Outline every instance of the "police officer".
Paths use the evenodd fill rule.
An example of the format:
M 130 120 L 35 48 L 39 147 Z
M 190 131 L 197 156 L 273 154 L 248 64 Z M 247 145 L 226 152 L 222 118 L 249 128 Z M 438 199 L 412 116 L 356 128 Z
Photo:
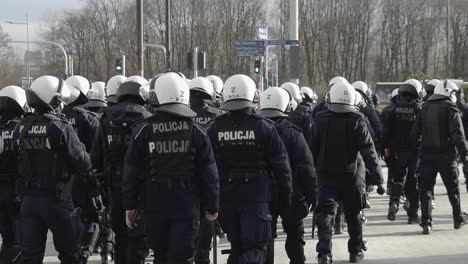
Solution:
M 99 135 L 99 118 L 97 114 L 85 109 L 84 106 L 89 100 L 87 96 L 92 87 L 92 83 L 87 79 L 78 75 L 70 77 L 65 81 L 70 88 L 71 95 L 65 102 L 65 106 L 61 112 L 74 128 L 80 140 L 85 145 L 87 153 L 90 153 L 92 148 L 93 143 Z M 82 235 L 82 245 L 84 249 L 90 244 L 93 233 L 96 229 L 96 224 L 100 221 L 95 203 L 90 198 L 89 191 L 80 183 L 75 183 L 73 191 L 73 197 L 75 204 L 83 210 L 83 216 L 84 232 Z M 84 252 L 89 255 L 89 254 L 93 253 L 88 250 Z
M 16 229 L 17 205 L 15 197 L 15 181 L 18 175 L 17 168 L 17 156 L 13 149 L 13 143 L 12 139 L 14 129 L 19 123 L 22 116 L 25 112 L 26 102 L 26 97 L 24 89 L 16 86 L 8 86 L 0 90 L 0 140 L 4 149 L 0 153 L 0 234 L 2 237 L 2 246 L 0 250 L 0 263 L 8 264 L 13 263 L 13 259 L 19 258 L 20 249 Z
M 432 229 L 432 213 L 431 202 L 437 173 L 441 174 L 452 208 L 454 224 L 454 229 L 459 229 L 464 225 L 468 223 L 466 213 L 462 212 L 460 202 L 460 197 L 458 185 L 458 178 L 457 149 L 464 164 L 467 165 L 468 161 L 468 145 L 465 138 L 461 118 L 461 114 L 455 103 L 456 99 L 455 94 L 459 88 L 455 84 L 450 81 L 443 81 L 435 87 L 433 96 L 431 96 L 423 106 L 414 126 L 413 135 L 415 141 L 421 137 L 421 151 L 420 171 L 421 175 L 420 188 L 420 193 L 422 217 L 421 225 L 423 229 L 423 234 L 429 234 Z
M 326 100 L 324 100 L 316 105 L 312 111 L 312 116 L 314 119 L 317 113 L 323 110 L 326 110 L 326 104 L 327 104 Z M 336 76 L 331 79 L 328 85 L 328 89 L 330 89 L 334 84 L 345 82 L 343 83 L 348 83 L 348 80 L 343 77 L 339 76 Z
M 193 119 L 193 121 L 206 127 L 215 119 L 218 109 L 214 105 L 215 100 L 213 98 L 214 94 L 215 94 L 213 85 L 217 83 L 217 79 L 212 77 L 211 82 L 208 78 L 200 77 L 196 77 L 189 82 L 190 92 L 190 107 L 197 115 Z M 215 229 L 215 223 L 207 220 L 203 215 L 200 221 L 199 233 L 197 239 L 197 247 L 194 258 L 196 264 L 205 264 L 210 263 L 209 256 L 210 248 Z
M 312 119 L 311 108 L 306 104 L 302 104 L 303 100 L 303 95 L 299 86 L 290 82 L 288 82 L 281 85 L 281 89 L 282 88 L 289 92 L 294 101 L 294 106 L 292 110 L 288 114 L 289 118 L 295 125 L 301 129 L 306 140 L 310 137 L 311 133 Z
M 117 97 L 116 95 L 120 86 L 120 85 L 128 78 L 122 75 L 115 75 L 108 80 L 105 87 L 106 95 L 106 100 L 108 104 L 108 106 L 110 106 L 117 103 Z
M 95 138 L 99 133 L 99 120 L 98 115 L 85 109 L 84 106 L 89 100 L 87 96 L 92 87 L 92 83 L 84 77 L 77 75 L 75 75 L 68 78 L 65 82 L 71 87 L 72 97 L 66 101 L 66 105 L 63 109 L 62 112 L 75 129 L 81 141 L 86 147 L 88 153 L 90 152 Z
M 15 130 L 13 138 L 18 143 L 16 147 L 19 160 L 18 195 L 21 201 L 19 228 L 21 244 L 23 251 L 24 263 L 42 263 L 47 239 L 48 228 L 52 233 L 55 247 L 58 252 L 61 263 L 81 263 L 81 256 L 79 244 L 79 210 L 74 208 L 71 191 L 74 179 L 88 183 L 87 187 L 94 189 L 96 182 L 91 173 L 91 162 L 85 147 L 80 141 L 73 128 L 69 123 L 57 117 L 53 112 L 58 108 L 62 101 L 68 101 L 72 88 L 59 78 L 48 76 L 42 76 L 35 80 L 27 92 L 27 102 L 35 110 L 34 114 L 26 114 Z
M 130 76 L 121 83 L 116 95 L 116 103 L 110 106 L 104 110 L 101 120 L 101 136 L 106 140 L 100 143 L 96 143 L 93 149 L 93 158 L 96 157 L 93 163 L 98 170 L 104 172 L 110 197 L 111 207 L 111 222 L 112 228 L 115 234 L 114 258 L 115 264 L 127 264 L 140 263 L 146 256 L 146 246 L 142 232 L 129 232 L 125 220 L 125 213 L 122 198 L 122 180 L 124 159 L 131 131 L 131 127 L 136 123 L 152 115 L 144 107 L 147 98 L 142 97 L 140 88 L 147 83 L 147 80 L 139 76 Z M 111 83 L 112 77 L 108 84 Z
M 224 84 L 223 80 L 219 77 L 215 75 L 210 75 L 206 77 L 206 78 L 211 81 L 214 89 L 215 95 L 214 93 L 213 99 L 213 103 L 216 108 L 219 108 L 221 104 L 222 95 L 222 91 L 224 86 Z
M 348 243 L 348 250 L 350 254 L 350 262 L 355 263 L 363 259 L 365 247 L 362 238 L 362 228 L 359 212 L 365 207 L 366 193 L 365 187 L 366 183 L 365 174 L 359 164 L 362 160 L 358 157 L 360 153 L 371 176 L 368 180 L 370 185 L 379 185 L 383 184 L 382 174 L 375 148 L 362 114 L 354 107 L 355 95 L 355 90 L 350 84 L 342 82 L 332 86 L 327 96 L 328 100 L 327 109 L 317 114 L 312 131 L 312 151 L 315 158 L 318 178 L 319 189 L 317 210 L 318 212 L 317 221 L 319 241 L 317 247 L 319 264 L 332 262 L 332 237 L 333 221 L 338 201 L 343 201 L 345 215 L 348 226 L 348 232 L 350 236 Z
M 426 94 L 423 99 L 423 101 L 427 101 L 434 93 L 434 90 L 436 86 L 440 83 L 440 80 L 436 79 L 433 79 L 431 80 L 425 84 L 424 88 L 426 92 Z
M 307 87 L 301 87 L 301 92 L 303 96 L 303 100 L 301 104 L 306 106 L 307 107 L 309 112 L 312 112 L 313 109 L 317 103 L 318 97 L 317 95 L 311 88 Z
M 355 81 L 352 85 L 358 93 L 359 92 L 364 100 L 364 103 L 360 109 L 360 110 L 367 118 L 375 134 L 374 142 L 377 150 L 379 150 L 382 138 L 382 124 L 380 120 L 379 115 L 375 107 L 376 107 L 373 103 L 371 98 L 369 97 L 369 93 L 370 89 L 366 83 L 361 81 Z
M 218 111 L 218 110 L 213 104 L 213 98 L 214 91 L 213 84 L 207 78 L 201 77 L 196 77 L 189 82 L 190 92 L 190 106 L 193 111 L 198 115 L 193 118 L 194 121 L 206 127 L 208 123 L 212 121 L 215 117 Z
M 422 86 L 420 82 L 414 79 L 408 79 L 399 89 L 398 98 L 391 108 L 386 114 L 384 126 L 383 143 L 385 150 L 386 156 L 392 157 L 396 171 L 393 180 L 390 197 L 387 219 L 393 222 L 399 209 L 400 197 L 404 194 L 409 202 L 409 207 L 407 211 L 408 219 L 408 224 L 419 223 L 419 218 L 418 214 L 419 206 L 419 199 L 418 182 L 416 170 L 418 165 L 418 153 L 417 142 L 411 141 L 411 130 L 422 105 Z
M 211 145 L 205 129 L 200 125 L 191 120 L 196 114 L 188 107 L 189 99 L 189 87 L 183 78 L 176 73 L 171 72 L 154 79 L 151 84 L 155 107 L 155 115 L 144 120 L 137 124 L 133 130 L 125 160 L 125 165 L 122 185 L 123 191 L 123 201 L 126 212 L 126 221 L 129 228 L 135 228 L 134 220 L 139 217 L 137 209 L 140 203 L 144 212 L 144 218 L 147 225 L 147 235 L 151 249 L 155 252 L 155 263 L 161 263 L 188 264 L 193 262 L 193 256 L 201 210 L 208 221 L 214 221 L 217 217 L 219 205 L 219 182 L 217 170 Z
M 298 127 L 288 120 L 287 112 L 291 111 L 291 101 L 293 100 L 284 89 L 276 87 L 271 87 L 262 93 L 260 100 L 260 105 L 262 109 L 258 114 L 274 121 L 277 130 L 285 146 L 287 151 L 292 172 L 293 185 L 292 202 L 292 209 L 286 211 L 282 208 L 278 208 L 274 205 L 270 206 L 273 218 L 272 224 L 273 234 L 276 234 L 276 225 L 279 214 L 281 216 L 283 227 L 287 235 L 285 246 L 287 254 L 291 263 L 305 263 L 304 247 L 305 243 L 304 238 L 304 229 L 303 220 L 308 214 L 310 208 L 315 208 L 317 191 L 317 182 L 312 154 L 302 133 Z M 269 256 L 269 263 L 273 263 L 273 256 Z
M 389 151 L 384 152 L 384 160 L 386 164 L 388 169 L 387 182 L 387 194 L 390 195 L 391 193 L 391 189 L 393 184 L 393 180 L 395 172 L 395 163 L 393 157 Z M 384 126 L 387 121 L 388 117 L 393 111 L 394 105 L 396 102 L 398 98 L 398 93 L 399 89 L 397 88 L 392 91 L 390 98 L 390 104 L 387 106 L 382 110 L 381 119 L 382 123 Z M 384 138 L 386 137 L 385 132 L 385 127 L 384 130 Z
M 226 233 L 232 249 L 227 263 L 245 264 L 250 263 L 263 263 L 266 245 L 271 239 L 271 217 L 268 203 L 270 198 L 269 189 L 272 180 L 276 181 L 279 188 L 279 207 L 285 209 L 290 208 L 291 200 L 291 171 L 286 150 L 272 122 L 265 119 L 253 113 L 255 106 L 253 102 L 257 89 L 255 82 L 250 77 L 238 74 L 227 79 L 223 91 L 223 99 L 224 103 L 220 109 L 228 112 L 217 117 L 208 130 L 210 138 L 215 150 L 216 159 L 220 175 L 221 198 L 219 223 Z
M 88 93 L 87 96 L 89 100 L 84 106 L 86 109 L 97 114 L 98 114 L 99 118 L 102 114 L 103 109 L 107 107 L 107 103 L 105 99 L 105 83 L 103 82 L 94 82 L 93 84 L 92 82 L 92 87 Z

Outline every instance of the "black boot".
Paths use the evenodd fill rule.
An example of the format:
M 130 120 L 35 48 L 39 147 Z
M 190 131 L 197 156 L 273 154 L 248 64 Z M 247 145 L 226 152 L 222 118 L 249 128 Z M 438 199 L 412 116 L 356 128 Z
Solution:
M 388 220 L 393 221 L 396 219 L 396 214 L 398 210 L 398 205 L 394 202 L 390 204 L 387 217 Z
M 328 264 L 333 263 L 332 256 L 332 254 L 330 253 L 326 254 L 320 254 L 317 256 L 318 264 Z
M 420 219 L 418 215 L 414 215 L 416 216 L 408 216 L 408 224 L 419 224 L 421 220 Z
M 430 224 L 420 224 L 420 225 L 423 229 L 423 234 L 426 235 L 430 235 L 430 233 L 432 230 L 432 225 Z
M 468 214 L 464 212 L 460 215 L 460 216 L 454 219 L 454 227 L 455 229 L 459 229 L 463 226 L 467 224 L 468 224 Z
M 362 261 L 365 257 L 365 255 L 364 251 L 362 251 L 356 254 L 350 254 L 350 262 L 353 263 L 358 263 Z

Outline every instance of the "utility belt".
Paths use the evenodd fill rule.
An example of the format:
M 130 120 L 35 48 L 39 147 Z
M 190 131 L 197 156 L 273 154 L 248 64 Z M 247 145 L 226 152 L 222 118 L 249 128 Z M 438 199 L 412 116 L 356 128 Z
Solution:
M 167 188 L 169 190 L 192 190 L 194 187 L 193 181 L 192 181 L 191 177 L 166 177 L 162 178 L 155 176 L 151 177 L 146 181 L 148 181 L 152 183 L 157 185 L 155 186 Z
M 257 182 L 260 178 L 265 177 L 268 175 L 266 170 L 258 170 L 254 172 L 232 172 L 232 171 L 225 174 L 221 174 L 223 175 L 220 179 L 220 184 L 233 184 L 246 183 L 250 183 Z
M 63 201 L 68 200 L 72 197 L 72 184 L 68 183 L 57 183 L 55 187 L 55 189 L 47 187 L 41 186 L 41 184 L 37 183 L 25 183 L 25 186 L 24 193 L 20 194 L 20 196 L 31 195 L 40 195 L 53 196 L 59 200 Z

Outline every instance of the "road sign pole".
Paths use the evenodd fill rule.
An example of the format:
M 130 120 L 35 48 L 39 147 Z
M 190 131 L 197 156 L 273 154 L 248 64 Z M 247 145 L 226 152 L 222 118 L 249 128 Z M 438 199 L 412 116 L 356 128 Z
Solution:
M 122 55 L 122 75 L 125 76 L 126 76 L 126 56 L 124 55 Z
M 289 28 L 290 35 L 290 39 L 293 40 L 299 40 L 299 0 L 290 0 L 290 30 Z M 300 62 L 293 61 L 292 58 L 291 53 L 292 55 L 292 50 L 290 49 L 289 63 L 290 67 L 290 74 L 289 72 L 290 81 L 297 84 L 299 83 L 299 79 L 292 78 L 292 76 L 297 75 L 299 74 L 292 72 L 292 67 L 291 67 L 293 63 L 298 63 Z M 295 67 L 298 68 L 300 67 Z
M 195 47 L 193 53 L 193 67 L 194 71 L 193 76 L 194 78 L 198 77 L 198 47 Z

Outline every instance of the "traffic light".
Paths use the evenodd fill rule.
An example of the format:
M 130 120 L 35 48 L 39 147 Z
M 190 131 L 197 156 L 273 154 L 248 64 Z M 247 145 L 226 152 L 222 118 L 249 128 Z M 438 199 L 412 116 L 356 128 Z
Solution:
M 123 70 L 122 61 L 121 59 L 116 59 L 116 67 L 115 65 L 116 72 L 121 73 L 122 73 Z
M 256 74 L 260 74 L 261 70 L 261 60 L 259 59 L 257 59 L 254 64 L 254 71 Z

